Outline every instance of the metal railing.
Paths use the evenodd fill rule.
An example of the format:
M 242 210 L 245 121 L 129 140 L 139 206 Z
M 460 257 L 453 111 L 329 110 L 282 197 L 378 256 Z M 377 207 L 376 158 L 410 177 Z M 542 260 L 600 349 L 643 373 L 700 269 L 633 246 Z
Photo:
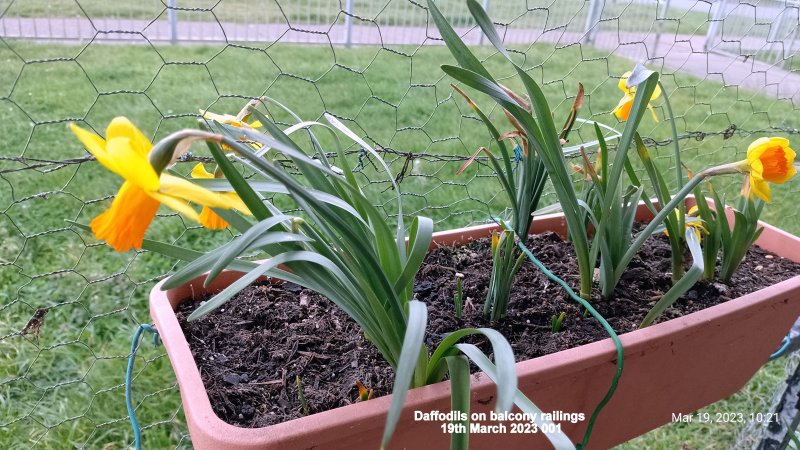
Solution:
M 420 45 L 431 36 L 423 3 L 404 0 L 373 2 L 362 0 L 299 0 L 289 3 L 242 1 L 231 4 L 221 2 L 201 9 L 181 0 L 136 3 L 93 0 L 56 0 L 37 7 L 38 2 L 13 0 L 0 11 L 0 37 L 33 40 L 64 40 L 73 41 L 110 40 L 164 42 L 300 42 L 342 45 L 386 45 L 399 44 Z M 621 46 L 643 44 L 648 54 L 659 55 L 676 43 L 690 42 L 695 50 L 743 56 L 785 66 L 798 50 L 797 36 L 800 25 L 800 3 L 796 0 L 600 0 L 556 0 L 547 4 L 536 2 L 493 2 L 482 0 L 483 5 L 495 20 L 507 27 L 506 43 L 521 43 L 548 40 L 563 45 L 579 43 L 611 49 Z M 439 3 L 457 29 L 482 43 L 481 33 L 468 31 L 474 26 L 469 17 L 456 12 L 462 1 L 443 0 Z

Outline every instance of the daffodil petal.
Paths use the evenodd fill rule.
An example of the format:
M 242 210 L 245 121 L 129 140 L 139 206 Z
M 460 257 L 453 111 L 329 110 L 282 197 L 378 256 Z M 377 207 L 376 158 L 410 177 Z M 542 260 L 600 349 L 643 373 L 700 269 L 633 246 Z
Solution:
M 227 202 L 230 207 L 239 211 L 246 215 L 252 215 L 251 211 L 236 193 L 230 192 L 221 193 L 223 199 Z
M 656 86 L 650 100 L 652 101 L 653 100 L 657 99 L 662 95 L 662 91 L 660 85 L 658 84 L 656 84 Z
M 751 161 L 748 161 L 748 164 L 750 172 L 751 182 L 755 178 L 760 179 L 758 180 L 763 180 L 763 164 L 761 160 L 757 157 Z
M 106 149 L 106 141 L 97 135 L 84 129 L 73 123 L 69 123 L 70 130 L 74 133 L 84 146 L 103 166 L 116 173 L 118 172 L 116 164 L 113 159 L 108 156 Z
M 653 109 L 652 105 L 648 104 L 647 107 L 648 111 L 649 110 L 654 121 L 657 123 L 659 122 L 657 115 L 655 112 L 654 107 Z
M 756 151 L 757 149 L 763 152 L 763 151 L 769 143 L 771 139 L 764 137 L 757 139 L 751 143 L 748 147 L 748 160 L 750 156 L 750 153 Z
M 629 90 L 627 87 L 627 81 L 630 76 L 632 73 L 632 71 L 626 71 L 621 77 L 618 82 L 618 87 L 619 89 L 627 94 Z
M 626 94 L 619 102 L 617 106 L 614 108 L 613 113 L 618 119 L 623 120 L 627 120 L 629 116 L 633 101 L 633 96 Z
M 788 168 L 786 180 L 785 178 L 784 182 L 787 181 L 796 175 L 797 171 L 796 166 L 795 168 L 794 164 L 790 164 Z
M 787 162 L 787 173 L 782 179 L 774 181 L 777 184 L 782 184 L 791 179 L 797 172 L 797 171 L 794 165 L 794 160 L 796 156 L 795 151 L 788 146 L 788 139 L 786 144 L 783 148 L 784 152 L 784 156 Z
M 123 137 L 116 137 L 108 140 L 106 144 L 107 156 L 115 161 L 116 169 L 114 171 L 127 180 L 148 191 L 156 191 L 159 187 L 159 178 L 146 156 L 137 151 L 129 138 Z
M 215 120 L 213 121 L 223 122 L 224 118 L 223 116 L 206 110 L 200 110 L 200 112 L 203 118 L 209 120 Z
M 771 200 L 771 189 L 769 183 L 760 178 L 755 178 L 751 172 L 750 181 L 751 192 L 769 204 Z
M 786 148 L 790 146 L 790 143 L 788 139 L 781 137 L 770 137 L 772 138 L 768 138 L 770 146 L 778 146 L 782 148 Z
M 235 116 L 227 114 L 222 114 L 222 115 L 206 111 L 201 110 L 204 119 L 208 120 L 212 120 L 221 123 L 230 125 L 236 127 L 242 127 L 242 121 Z
M 214 178 L 213 174 L 207 171 L 202 163 L 198 163 L 193 169 L 191 173 L 191 178 L 201 178 L 205 179 Z
M 203 206 L 208 206 L 214 208 L 230 209 L 231 207 L 220 194 L 201 187 L 185 179 L 167 174 L 162 174 L 161 179 L 161 184 L 159 190 L 161 194 L 184 199 Z
M 154 199 L 168 207 L 178 212 L 185 217 L 196 222 L 200 222 L 200 218 L 196 211 L 184 200 L 157 192 L 148 192 L 147 194 Z
M 147 229 L 155 216 L 159 206 L 159 202 L 151 197 L 143 190 L 131 182 L 125 182 L 118 192 L 110 208 L 93 219 L 90 226 L 95 237 L 99 240 L 103 240 L 117 251 L 122 252 L 135 248 L 140 249 Z
M 131 148 L 143 157 L 147 157 L 153 146 L 147 137 L 129 120 L 124 117 L 115 117 L 109 124 L 106 131 L 106 139 L 110 141 L 115 138 L 126 138 L 130 140 Z

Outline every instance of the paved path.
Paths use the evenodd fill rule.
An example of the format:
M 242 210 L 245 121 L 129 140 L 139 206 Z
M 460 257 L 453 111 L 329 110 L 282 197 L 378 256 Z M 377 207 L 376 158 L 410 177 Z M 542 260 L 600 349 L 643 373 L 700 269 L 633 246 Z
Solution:
M 783 70 L 780 66 L 757 61 L 751 57 L 705 50 L 705 37 L 664 33 L 657 40 L 654 32 L 615 32 L 601 31 L 596 34 L 593 47 L 639 62 L 644 62 L 666 73 L 679 71 L 692 74 L 700 78 L 718 81 L 727 86 L 736 86 L 782 99 L 800 100 L 800 74 Z M 171 32 L 168 22 L 164 20 L 153 21 L 122 19 L 30 18 L 2 17 L 0 21 L 0 37 L 81 41 L 108 41 L 161 42 L 170 40 Z M 199 42 L 274 41 L 341 45 L 348 39 L 343 25 L 296 25 L 292 28 L 285 24 L 251 24 L 183 21 L 175 29 L 177 42 Z M 419 27 L 353 25 L 349 41 L 355 45 L 422 45 L 438 34 L 435 30 Z M 504 37 L 508 43 L 546 42 L 560 46 L 581 45 L 586 35 L 569 27 L 545 31 L 533 29 L 507 29 Z M 737 48 L 741 54 L 780 50 L 787 54 L 797 52 L 796 48 L 782 48 L 780 44 L 767 43 L 764 39 L 746 38 L 740 41 L 724 43 L 726 49 Z M 478 30 L 460 29 L 467 43 L 479 44 L 480 36 Z

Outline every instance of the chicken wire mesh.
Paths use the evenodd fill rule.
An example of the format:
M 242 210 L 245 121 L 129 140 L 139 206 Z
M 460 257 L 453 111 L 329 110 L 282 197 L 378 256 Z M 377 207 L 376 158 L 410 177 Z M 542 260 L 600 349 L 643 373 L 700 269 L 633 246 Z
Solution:
M 120 182 L 94 162 L 65 126 L 76 121 L 101 133 L 112 117 L 126 115 L 154 140 L 195 123 L 199 109 L 234 114 L 250 99 L 268 95 L 293 109 L 305 120 L 316 120 L 329 111 L 377 147 L 395 173 L 410 213 L 434 217 L 438 230 L 486 221 L 505 206 L 485 162 L 456 177 L 456 170 L 488 137 L 472 112 L 453 91 L 438 65 L 451 61 L 422 3 L 411 1 L 290 1 L 260 2 L 254 0 L 102 2 L 98 0 L 0 1 L 0 121 L 3 130 L 0 154 L 0 442 L 4 448 L 124 448 L 133 441 L 122 394 L 130 335 L 137 324 L 149 322 L 146 297 L 151 286 L 173 268 L 174 261 L 144 252 L 118 254 L 65 221 L 87 223 L 109 204 Z M 661 72 L 676 115 L 684 163 L 692 170 L 740 158 L 751 140 L 761 135 L 797 135 L 800 77 L 794 63 L 798 8 L 794 2 L 541 0 L 485 3 L 515 57 L 543 86 L 560 120 L 567 115 L 580 81 L 586 88 L 586 100 L 579 116 L 621 128 L 610 112 L 621 95 L 616 86 L 619 76 L 639 61 Z M 174 376 L 163 351 L 143 344 L 135 365 L 135 401 L 146 448 L 190 448 Z M 147 236 L 203 250 L 233 237 L 230 231 L 209 232 L 164 210 Z M 349 151 L 369 194 L 391 214 L 393 204 L 387 183 L 360 148 Z M 779 187 L 763 218 L 795 233 L 800 230 L 794 205 L 797 183 Z M 659 122 L 646 122 L 642 129 L 664 168 L 672 164 L 669 125 L 662 102 L 655 102 Z M 468 43 L 483 43 L 461 0 L 440 0 L 440 7 Z M 475 50 L 510 87 L 519 87 L 511 71 L 486 45 Z M 177 169 L 186 173 L 207 155 L 197 148 Z M 569 145 L 576 145 L 592 137 L 588 127 L 578 127 Z M 728 180 L 719 187 L 733 196 L 740 180 Z M 289 124 L 292 118 L 273 108 L 270 112 L 280 123 Z M 492 102 L 475 94 L 475 100 L 488 109 Z

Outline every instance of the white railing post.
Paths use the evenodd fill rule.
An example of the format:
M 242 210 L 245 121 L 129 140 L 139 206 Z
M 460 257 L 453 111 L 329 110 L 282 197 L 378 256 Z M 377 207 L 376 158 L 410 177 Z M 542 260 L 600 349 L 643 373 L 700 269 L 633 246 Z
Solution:
M 582 42 L 585 44 L 593 44 L 598 30 L 600 21 L 604 7 L 605 0 L 591 0 L 587 14 L 587 16 L 584 33 L 585 32 Z
M 714 13 L 708 29 L 704 45 L 704 51 L 708 52 L 714 45 L 714 40 L 717 38 L 720 22 L 724 20 L 724 16 L 727 8 L 727 0 L 719 0 L 713 4 L 718 8 L 714 12 Z
M 663 31 L 664 26 L 664 22 L 668 15 L 670 4 L 670 0 L 666 0 L 663 7 L 659 12 L 657 30 L 654 42 L 654 47 L 652 51 L 657 54 L 658 49 Z
M 345 46 L 349 48 L 352 43 L 352 29 L 353 25 L 352 21 L 353 7 L 353 0 L 346 0 L 345 7 Z
M 168 0 L 167 4 L 168 8 L 167 13 L 168 21 L 170 32 L 170 41 L 172 44 L 176 44 L 178 39 L 177 28 L 177 15 L 176 6 L 177 0 Z
M 770 26 L 770 31 L 766 41 L 769 45 L 769 53 L 767 56 L 769 62 L 776 62 L 783 60 L 785 48 L 781 47 L 783 50 L 780 55 L 777 54 L 776 47 L 779 32 L 783 24 L 785 8 L 778 13 L 778 15 Z M 786 36 L 783 36 L 782 41 L 785 41 Z

